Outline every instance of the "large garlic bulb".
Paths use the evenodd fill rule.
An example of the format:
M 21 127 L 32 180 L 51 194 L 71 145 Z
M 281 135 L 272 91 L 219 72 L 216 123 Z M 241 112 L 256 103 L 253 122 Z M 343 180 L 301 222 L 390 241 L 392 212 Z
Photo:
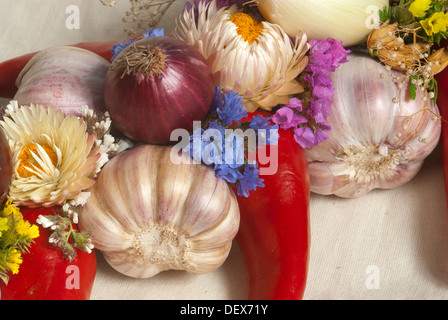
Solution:
M 39 104 L 59 109 L 65 114 L 81 115 L 81 106 L 88 105 L 91 109 L 104 110 L 104 101 L 103 96 L 104 78 L 110 65 L 108 61 L 100 56 L 90 51 L 84 49 L 68 46 L 61 47 L 54 47 L 41 51 L 34 56 L 30 60 L 20 73 L 16 81 L 16 86 L 19 88 L 14 97 L 20 105 Z
M 343 46 L 350 46 L 358 44 L 366 40 L 369 33 L 376 27 L 379 22 L 378 11 L 389 5 L 389 0 L 257 0 L 260 11 L 265 19 L 272 23 L 280 25 L 289 36 L 295 36 L 299 31 L 303 31 L 309 39 L 325 39 L 329 37 L 343 41 Z
M 365 194 L 374 188 L 389 189 L 397 187 L 411 180 L 419 171 L 425 158 L 431 153 L 438 143 L 441 132 L 441 123 L 438 109 L 433 100 L 429 98 L 426 91 L 417 90 L 415 101 L 410 99 L 408 82 L 403 83 L 405 74 L 395 71 L 389 71 L 375 59 L 363 54 L 353 53 L 348 56 L 349 61 L 338 68 L 332 77 L 335 90 L 332 107 L 327 124 L 331 126 L 329 139 L 317 146 L 306 150 L 306 155 L 309 161 L 311 191 L 321 194 L 333 194 L 343 197 L 356 197 Z
M 104 257 L 113 268 L 126 275 L 138 278 L 146 278 L 168 269 L 184 270 L 199 274 L 213 271 L 223 264 L 229 253 L 232 242 L 239 228 L 239 210 L 235 195 L 226 182 L 217 178 L 212 168 L 201 164 L 174 164 L 170 159 L 170 146 L 141 145 L 111 158 L 102 170 L 87 202 L 80 213 L 80 229 L 90 233 L 95 247 L 103 252 Z

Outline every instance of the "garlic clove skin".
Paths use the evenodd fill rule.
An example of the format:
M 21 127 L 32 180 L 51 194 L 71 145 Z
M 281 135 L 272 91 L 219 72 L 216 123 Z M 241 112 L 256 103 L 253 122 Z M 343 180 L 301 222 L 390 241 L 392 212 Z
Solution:
M 213 169 L 202 164 L 173 164 L 170 159 L 170 147 L 150 145 L 141 145 L 111 158 L 102 170 L 87 202 L 80 213 L 79 225 L 81 230 L 89 232 L 95 247 L 102 251 L 107 262 L 118 271 L 130 277 L 141 278 L 151 277 L 164 270 L 175 269 L 200 274 L 214 271 L 223 264 L 229 253 L 232 242 L 239 228 L 239 209 L 235 195 L 225 181 L 217 178 Z
M 104 110 L 104 101 L 103 96 L 104 78 L 110 65 L 108 61 L 102 57 L 90 51 L 84 49 L 68 46 L 47 48 L 34 55 L 20 73 L 16 81 L 16 85 L 18 89 L 13 99 L 18 101 L 19 105 L 40 104 L 60 110 L 65 114 L 81 115 L 81 106 L 86 105 L 95 110 Z
M 348 62 L 340 66 L 332 75 L 334 91 L 332 108 L 328 116 L 327 124 L 332 127 L 328 139 L 318 146 L 305 150 L 309 165 L 311 192 L 327 195 L 333 194 L 341 197 L 352 198 L 361 196 L 376 188 L 391 189 L 402 185 L 411 180 L 418 173 L 425 159 L 437 146 L 441 131 L 441 123 L 438 109 L 433 100 L 427 97 L 427 93 L 417 89 L 416 100 L 410 100 L 408 82 L 400 84 L 405 74 L 393 70 L 389 71 L 375 59 L 361 53 L 350 53 Z

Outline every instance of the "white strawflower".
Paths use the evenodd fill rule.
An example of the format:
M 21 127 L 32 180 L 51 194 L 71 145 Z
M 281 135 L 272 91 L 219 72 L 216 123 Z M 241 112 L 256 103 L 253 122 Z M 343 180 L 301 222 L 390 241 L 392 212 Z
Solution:
M 40 105 L 20 106 L 14 101 L 6 108 L 8 111 L 0 123 L 9 141 L 14 163 L 14 170 L 9 195 L 16 204 L 26 206 L 47 206 L 62 205 L 69 200 L 83 198 L 83 191 L 91 187 L 96 182 L 92 177 L 96 167 L 96 163 L 99 157 L 98 149 L 95 145 L 96 135 L 87 133 L 87 126 L 83 119 L 68 115 L 66 116 L 60 111 Z
M 177 24 L 173 34 L 178 38 L 183 40 L 197 48 L 207 60 L 213 72 L 216 84 L 226 92 L 232 90 L 239 93 L 243 97 L 247 111 L 252 112 L 259 108 L 270 110 L 278 104 L 285 104 L 289 102 L 289 95 L 303 92 L 303 88 L 295 79 L 306 67 L 308 59 L 305 55 L 309 48 L 306 35 L 299 31 L 294 44 L 280 26 L 264 21 L 258 22 L 246 13 L 239 12 L 236 5 L 219 9 L 214 1 L 208 3 L 200 2 L 198 9 L 199 15 L 195 18 L 194 9 L 186 10 Z

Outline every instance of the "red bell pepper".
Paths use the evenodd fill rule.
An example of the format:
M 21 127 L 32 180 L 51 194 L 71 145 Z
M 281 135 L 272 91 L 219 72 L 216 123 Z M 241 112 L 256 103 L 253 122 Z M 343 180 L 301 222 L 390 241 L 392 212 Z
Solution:
M 11 276 L 7 285 L 0 280 L 1 300 L 88 300 L 90 297 L 96 273 L 96 257 L 94 252 L 89 254 L 77 249 L 77 255 L 73 261 L 69 261 L 64 258 L 61 250 L 51 245 L 48 240 L 52 230 L 46 229 L 39 226 L 39 231 L 40 235 L 29 248 L 29 252 L 21 255 L 23 260 L 20 266 L 19 273 Z M 39 215 L 50 215 L 56 213 L 56 208 L 20 208 L 25 219 L 34 225 Z
M 293 300 L 302 299 L 305 289 L 307 277 L 310 242 L 309 213 L 310 186 L 307 161 L 303 149 L 295 142 L 292 131 L 279 130 L 280 137 L 277 145 L 268 147 L 272 153 L 273 148 L 277 148 L 278 154 L 278 168 L 276 173 L 272 175 L 260 175 L 264 182 L 265 187 L 251 191 L 249 197 L 237 196 L 240 209 L 240 228 L 236 238 L 242 254 L 246 272 L 247 284 L 247 299 L 252 300 Z

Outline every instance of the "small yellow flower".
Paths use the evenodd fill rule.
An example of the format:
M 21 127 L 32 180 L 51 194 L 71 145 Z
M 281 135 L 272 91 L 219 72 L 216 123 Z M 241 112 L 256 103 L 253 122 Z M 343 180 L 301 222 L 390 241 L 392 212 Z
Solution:
M 426 12 L 430 7 L 432 1 L 430 0 L 416 0 L 410 5 L 409 10 L 413 15 L 414 17 L 418 17 L 419 18 L 424 17 Z
M 2 216 L 6 217 L 10 215 L 11 214 L 13 214 L 15 219 L 17 220 L 22 218 L 22 215 L 19 208 L 13 205 L 11 205 L 12 201 L 12 199 L 8 199 L 6 203 L 5 204 L 3 211 L 1 215 Z
M 430 17 L 420 22 L 421 25 L 425 31 L 428 36 L 431 36 L 440 32 L 440 31 L 444 32 L 447 30 L 448 20 L 448 15 L 442 12 L 436 12 Z
M 0 238 L 2 235 L 2 231 L 7 231 L 9 227 L 8 226 L 7 222 L 7 218 L 0 218 Z
M 39 229 L 37 225 L 32 225 L 27 221 L 26 221 L 22 219 L 18 221 L 17 222 L 15 228 L 16 232 L 20 235 L 26 236 L 27 237 L 31 239 L 37 238 L 39 235 Z
M 11 270 L 13 274 L 17 274 L 19 270 L 20 265 L 22 262 L 21 255 L 20 251 L 19 253 L 16 249 L 12 249 L 10 253 L 7 264 L 9 269 Z

